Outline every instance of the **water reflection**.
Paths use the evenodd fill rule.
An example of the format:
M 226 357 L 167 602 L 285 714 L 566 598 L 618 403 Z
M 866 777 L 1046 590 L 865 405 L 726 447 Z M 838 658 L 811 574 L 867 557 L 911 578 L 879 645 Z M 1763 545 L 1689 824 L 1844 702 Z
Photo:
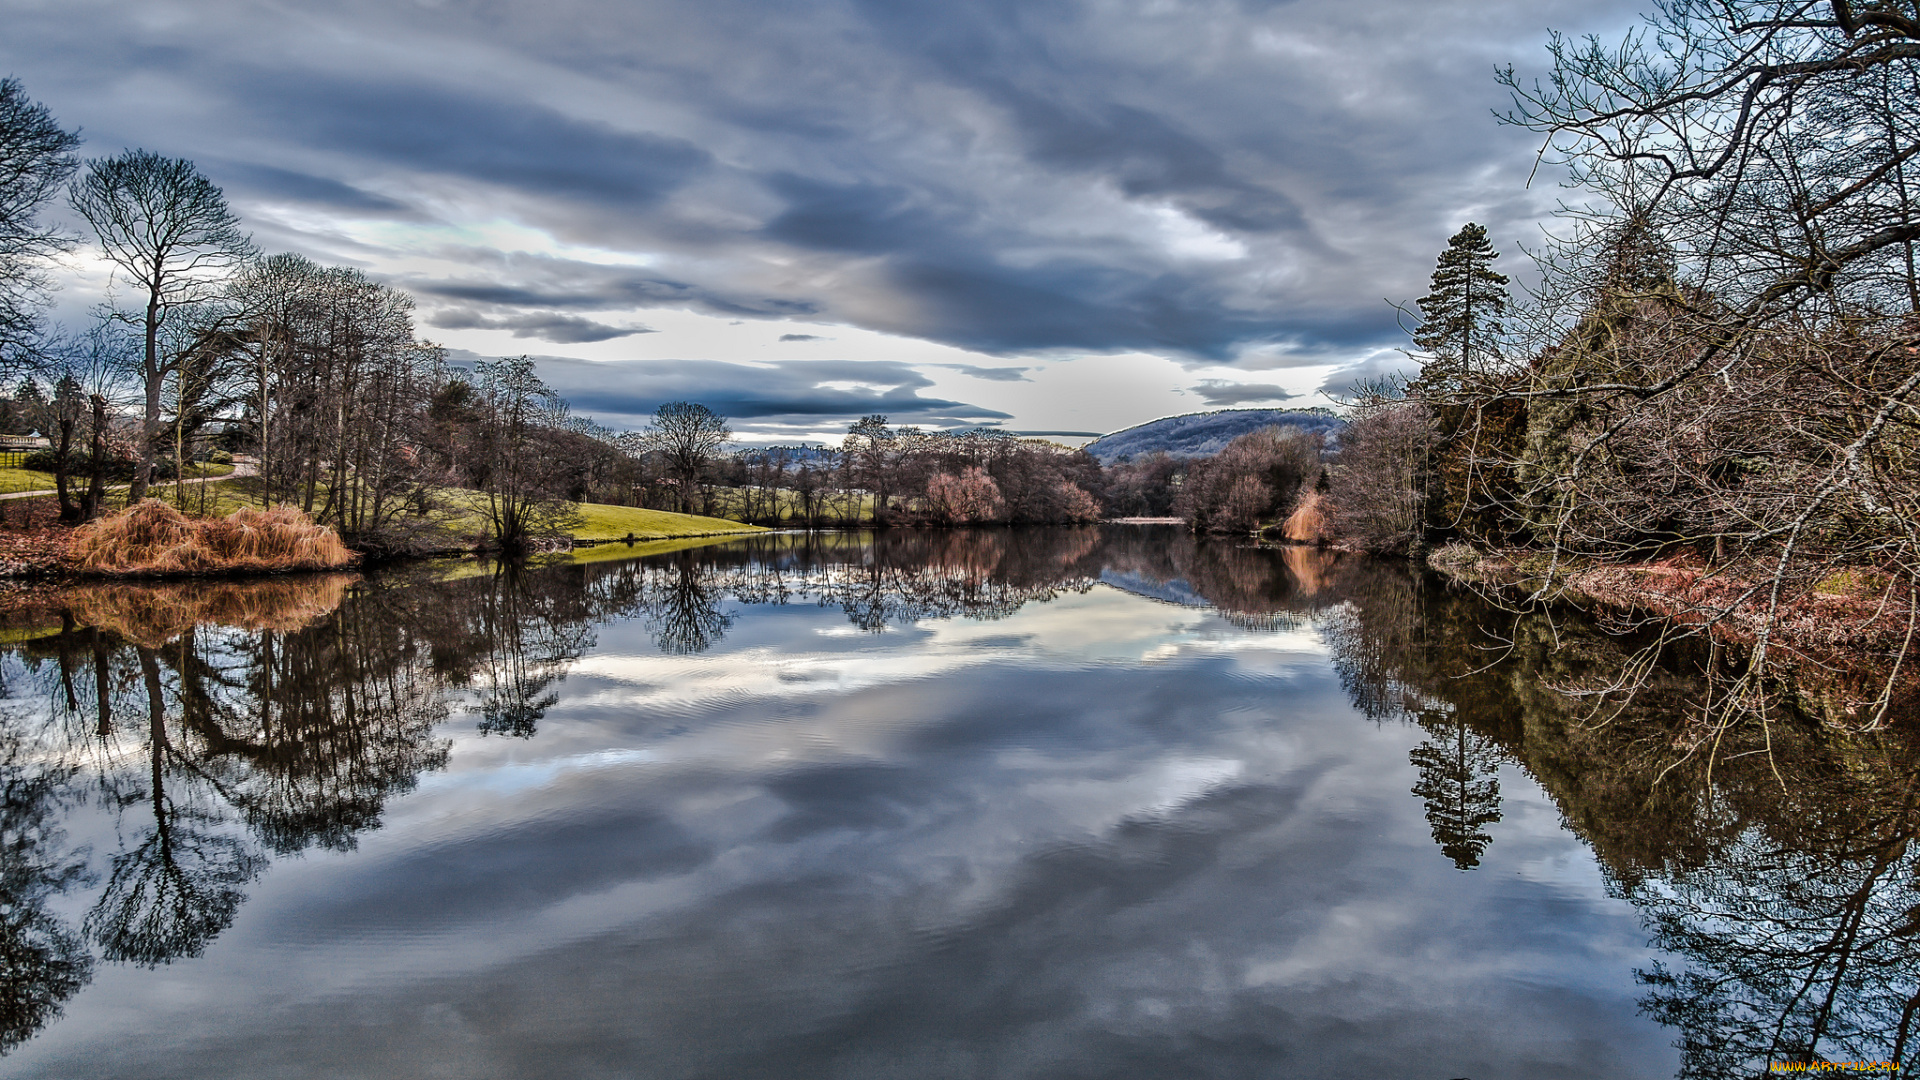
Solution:
M 1906 735 L 1839 736 L 1810 721 L 1783 717 L 1769 729 L 1730 734 L 1712 755 L 1687 753 L 1690 719 L 1705 715 L 1696 668 L 1713 656 L 1673 656 L 1646 693 L 1625 702 L 1579 693 L 1629 661 L 1634 645 L 1579 620 L 1492 612 L 1473 599 L 1412 578 L 1388 578 L 1351 595 L 1352 609 L 1335 622 L 1336 659 L 1358 706 L 1375 718 L 1403 716 L 1434 735 L 1413 752 L 1436 841 L 1463 868 L 1474 864 L 1488 840 L 1478 827 L 1498 820 L 1495 772 L 1502 760 L 1520 765 L 1553 796 L 1570 827 L 1591 842 L 1617 893 L 1637 908 L 1662 959 L 1639 970 L 1643 1010 L 1676 1032 L 1684 1077 L 1753 1076 L 1773 1062 L 1898 1061 L 1911 1066 L 1920 1034 L 1920 852 L 1912 842 L 1920 819 L 1920 757 Z
M 1772 1060 L 1907 1060 L 1920 1036 L 1920 899 L 1913 840 L 1920 760 L 1894 735 L 1844 740 L 1792 722 L 1707 758 L 1682 758 L 1704 657 L 1677 657 L 1631 702 L 1583 694 L 1632 648 L 1582 621 L 1503 613 L 1392 566 L 1315 551 L 1202 542 L 1162 529 L 774 535 L 631 560 L 495 565 L 239 586 L 69 589 L 18 613 L 0 717 L 0 1051 L 25 1043 L 107 967 L 157 967 L 211 954 L 279 860 L 308 851 L 351 853 L 425 777 L 454 767 L 457 747 L 498 769 L 546 752 L 636 760 L 716 755 L 667 780 L 630 781 L 622 793 L 687 790 L 697 816 L 651 802 L 540 809 L 500 837 L 421 842 L 406 873 L 369 889 L 354 919 L 454 918 L 497 897 L 618 888 L 771 860 L 765 879 L 719 886 L 640 949 L 574 932 L 550 943 L 553 964 L 615 985 L 590 1058 L 645 1012 L 657 1039 L 747 1076 L 796 1054 L 825 1071 L 857 1031 L 878 1061 L 930 1044 L 1032 1027 L 1115 977 L 1146 987 L 1187 963 L 1170 953 L 1110 954 L 1112 940 L 1169 918 L 1195 978 L 1234 1003 L 1161 1042 L 1116 1033 L 1173 1020 L 1109 1019 L 1104 1063 L 1255 1075 L 1313 1043 L 1285 1018 L 1324 1009 L 1325 986 L 1274 1003 L 1249 997 L 1306 954 L 1218 972 L 1225 926 L 1270 943 L 1327 900 L 1309 887 L 1332 856 L 1368 842 L 1334 815 L 1330 840 L 1295 851 L 1271 839 L 1299 829 L 1315 776 L 1261 781 L 1247 771 L 1260 752 L 1331 769 L 1371 730 L 1393 745 L 1371 785 L 1412 810 L 1422 867 L 1384 859 L 1366 880 L 1386 895 L 1418 896 L 1404 881 L 1489 909 L 1381 919 L 1408 953 L 1441 948 L 1430 934 L 1551 939 L 1548 915 L 1517 915 L 1488 868 L 1508 846 L 1538 845 L 1511 819 L 1514 799 L 1537 789 L 1592 852 L 1610 895 L 1640 918 L 1651 959 L 1602 958 L 1679 1046 L 1681 1076 L 1751 1076 Z M 831 725 L 791 725 L 854 696 L 812 683 L 654 710 L 671 719 L 569 750 L 594 715 L 640 715 L 635 695 L 667 676 L 693 680 L 730 649 L 777 650 L 765 637 L 782 613 L 839 622 L 844 671 L 898 665 L 901 682 L 843 717 L 858 754 L 809 764 L 791 755 Z M 1091 771 L 1058 782 L 1073 806 L 1111 788 L 1168 786 L 1080 842 L 1019 840 L 999 894 L 932 938 L 890 922 L 987 889 L 975 857 L 948 852 L 954 835 L 1018 833 L 1060 811 L 1014 782 L 1052 752 Z M 1130 635 L 1151 630 L 1153 610 L 1220 620 L 1141 655 L 1082 655 L 1044 670 L 1017 662 L 1037 649 L 1035 615 L 1123 595 Z M 1326 714 L 1324 737 L 1253 717 L 1274 691 L 1225 659 L 1263 639 L 1325 652 L 1354 713 Z M 765 1035 L 764 1058 L 713 1056 L 758 1000 L 790 1005 L 846 984 L 815 1034 Z M 746 995 L 743 1012 L 695 1018 L 640 984 L 683 985 Z M 1427 971 L 1440 1010 L 1461 993 L 1497 995 L 1473 954 Z M 881 750 L 872 715 L 913 717 L 952 713 Z M 858 973 L 819 977 L 809 966 L 894 950 L 919 958 L 899 970 L 858 959 Z M 931 650 L 949 637 L 957 650 L 1007 658 L 949 678 Z M 1455 1036 L 1401 1020 L 1392 1046 L 1432 1048 Z M 664 663 L 622 683 L 635 638 Z M 1519 1057 L 1485 1059 L 1472 1076 L 1528 1075 Z M 905 861 L 952 859 L 924 882 L 894 862 Z M 977 622 L 1020 623 L 1022 637 L 961 631 Z M 852 859 L 854 889 L 819 862 Z M 949 1013 L 986 1026 L 968 1036 L 942 1025 Z M 528 987 L 559 977 L 514 961 Z M 321 898 L 302 925 L 332 926 Z M 869 838 L 857 855 L 835 846 L 847 835 Z M 1217 904 L 1172 899 L 1227 889 Z
M 446 761 L 447 741 L 432 731 L 449 713 L 439 687 L 421 666 L 414 636 L 384 610 L 379 590 L 345 605 L 351 578 L 309 577 L 245 586 L 229 584 L 121 585 L 65 590 L 27 616 L 61 624 L 29 640 L 6 672 L 8 700 L 0 746 L 7 756 L 6 844 L 0 858 L 10 900 L 3 1026 L 16 1041 L 30 1035 L 88 980 L 95 958 L 151 968 L 199 955 L 231 922 L 272 855 L 290 855 L 311 847 L 350 851 L 359 832 L 378 825 L 384 804 Z M 65 811 L 89 802 L 113 815 L 114 848 L 100 853 L 72 844 L 55 824 Z M 77 927 L 52 911 L 54 900 L 82 890 L 92 893 Z

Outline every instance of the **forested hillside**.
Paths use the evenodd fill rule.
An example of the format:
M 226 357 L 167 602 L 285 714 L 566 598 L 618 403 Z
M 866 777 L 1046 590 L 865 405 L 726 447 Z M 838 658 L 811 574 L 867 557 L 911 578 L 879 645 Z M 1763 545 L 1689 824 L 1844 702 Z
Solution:
M 1211 456 L 1223 450 L 1234 438 L 1269 427 L 1333 433 L 1345 425 L 1341 419 L 1325 409 L 1231 409 L 1161 418 L 1104 436 L 1082 448 L 1105 466 L 1126 458 L 1161 452 L 1181 458 Z

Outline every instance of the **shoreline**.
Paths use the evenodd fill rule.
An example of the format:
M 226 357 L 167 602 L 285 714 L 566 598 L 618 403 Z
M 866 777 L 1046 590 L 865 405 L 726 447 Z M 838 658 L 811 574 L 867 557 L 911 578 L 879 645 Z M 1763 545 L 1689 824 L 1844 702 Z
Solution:
M 1732 564 L 1714 569 L 1675 559 L 1633 563 L 1602 563 L 1574 557 L 1549 566 L 1549 553 L 1520 549 L 1461 552 L 1444 548 L 1429 557 L 1427 567 L 1449 580 L 1470 587 L 1488 588 L 1508 599 L 1527 597 L 1601 607 L 1620 613 L 1667 620 L 1679 626 L 1706 628 L 1717 643 L 1736 646 L 1754 645 L 1767 618 L 1768 575 L 1741 572 L 1752 568 Z M 1768 634 L 1769 642 L 1797 649 L 1850 649 L 1869 652 L 1899 645 L 1907 637 L 1913 597 L 1894 594 L 1891 584 L 1872 596 L 1858 583 L 1876 576 L 1864 571 L 1843 571 L 1829 576 L 1843 579 L 1846 586 L 1823 589 L 1818 585 L 1783 591 Z

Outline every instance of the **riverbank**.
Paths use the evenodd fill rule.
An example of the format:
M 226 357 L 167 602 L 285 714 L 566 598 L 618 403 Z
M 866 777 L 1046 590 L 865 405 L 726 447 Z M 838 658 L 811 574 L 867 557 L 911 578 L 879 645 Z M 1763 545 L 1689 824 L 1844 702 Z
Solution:
M 1693 637 L 1748 658 L 1765 632 L 1769 668 L 1790 676 L 1803 710 L 1843 726 L 1898 717 L 1888 704 L 1920 699 L 1920 669 L 1907 654 L 1920 640 L 1920 597 L 1893 576 L 1863 569 L 1791 568 L 1775 598 L 1773 566 L 1756 562 L 1732 562 L 1710 567 L 1686 556 L 1639 563 L 1606 563 L 1526 550 L 1477 551 L 1462 545 L 1449 545 L 1433 553 L 1427 565 L 1450 581 L 1509 605 L 1538 601 L 1568 604 L 1593 614 L 1616 633 L 1657 629 L 1665 640 Z
M 90 573 L 77 554 L 73 543 L 77 527 L 59 522 L 57 502 L 46 497 L 9 502 L 0 518 L 0 579 L 26 581 L 101 576 Z M 579 520 L 553 545 L 555 550 L 620 543 L 646 543 L 766 532 L 766 528 L 723 519 L 604 504 L 579 504 Z M 481 530 L 476 520 L 473 528 L 449 529 L 449 544 L 441 554 L 469 553 L 481 543 Z M 210 502 L 211 514 L 187 515 L 191 518 L 225 517 L 233 500 L 218 496 Z M 476 509 L 461 507 L 455 513 L 475 514 Z

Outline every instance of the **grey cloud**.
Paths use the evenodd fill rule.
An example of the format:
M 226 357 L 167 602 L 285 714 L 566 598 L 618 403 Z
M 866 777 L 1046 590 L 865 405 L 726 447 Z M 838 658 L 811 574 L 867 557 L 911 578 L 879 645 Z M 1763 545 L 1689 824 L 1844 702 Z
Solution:
M 932 366 L 959 371 L 971 377 L 989 381 L 1014 382 L 1032 382 L 1024 373 L 1033 369 L 1026 367 L 987 367 L 976 365 L 952 363 L 934 365 Z
M 1187 388 L 1191 392 L 1197 394 L 1210 406 L 1232 406 L 1255 402 L 1282 401 L 1299 396 L 1275 384 L 1238 383 L 1224 380 L 1209 379 Z
M 1418 371 L 1418 363 L 1401 352 L 1381 352 L 1355 363 L 1332 371 L 1317 390 L 1334 399 L 1350 397 L 1364 387 L 1378 384 L 1384 381 L 1407 377 Z
M 880 412 L 899 422 L 938 426 L 1007 419 L 1010 414 L 953 400 L 920 396 L 933 382 L 908 364 L 886 361 L 783 361 L 749 364 L 704 360 L 665 360 L 594 362 L 562 357 L 538 357 L 542 378 L 567 399 L 572 408 L 613 426 L 637 426 L 663 402 L 695 400 L 738 423 L 743 432 L 788 426 L 814 428 Z M 454 357 L 457 364 L 479 357 L 464 353 Z
M 268 165 L 240 162 L 206 162 L 207 171 L 225 185 L 238 189 L 229 194 L 264 196 L 269 199 L 282 199 L 370 215 L 412 217 L 418 212 L 401 202 L 357 188 L 337 180 Z
M 778 340 L 783 343 L 792 342 L 805 342 L 827 340 L 827 339 L 817 335 L 805 334 L 790 334 L 783 334 Z
M 428 320 L 429 325 L 444 329 L 489 329 L 510 330 L 514 337 L 543 340 L 559 344 L 572 344 L 602 341 L 628 336 L 656 332 L 645 326 L 624 327 L 612 326 L 581 317 L 550 313 L 492 317 L 464 308 L 451 308 L 438 311 Z
M 1349 358 L 1401 340 L 1378 296 L 1416 297 L 1447 235 L 1472 216 L 1504 244 L 1531 234 L 1553 185 L 1524 189 L 1533 145 L 1487 119 L 1501 98 L 1489 72 L 1500 63 L 1541 64 L 1541 25 L 1610 32 L 1632 15 L 1625 1 L 1170 3 L 1115 12 L 1082 0 L 854 4 L 565 0 L 555 9 L 341 1 L 292 23 L 231 0 L 177 6 L 166 22 L 134 17 L 132 0 L 94 0 L 84 21 L 51 7 L 13 5 L 7 23 L 17 74 L 65 120 L 93 132 L 98 150 L 136 142 L 212 162 L 240 188 L 350 215 L 403 214 L 397 201 L 495 216 L 634 256 L 638 270 L 478 251 L 471 277 L 413 286 L 453 302 L 558 312 L 673 307 L 741 318 L 801 316 L 997 353 L 1152 351 L 1182 359 L 1236 362 L 1252 347 L 1284 343 Z M 1194 229 L 1245 257 L 1195 256 Z M 304 240 L 321 253 L 344 243 L 321 221 Z M 329 30 L 385 49 L 330 45 Z M 353 260 L 379 273 L 379 253 L 354 250 Z
M 715 314 L 773 318 L 802 317 L 814 314 L 820 309 L 811 302 L 758 295 L 724 287 L 710 287 L 622 268 L 555 257 L 518 254 L 511 258 L 481 249 L 457 253 L 489 278 L 452 280 L 406 276 L 399 282 L 416 293 L 453 300 L 508 307 L 568 308 L 586 310 L 663 307 L 684 308 Z
M 523 190 L 536 197 L 586 199 L 631 211 L 654 202 L 711 166 L 711 154 L 683 140 L 622 130 L 519 101 L 453 92 L 419 82 L 331 78 L 311 73 L 296 81 L 237 66 L 232 76 L 232 91 L 250 95 L 255 122 L 300 131 L 308 142 L 385 166 L 439 173 Z

